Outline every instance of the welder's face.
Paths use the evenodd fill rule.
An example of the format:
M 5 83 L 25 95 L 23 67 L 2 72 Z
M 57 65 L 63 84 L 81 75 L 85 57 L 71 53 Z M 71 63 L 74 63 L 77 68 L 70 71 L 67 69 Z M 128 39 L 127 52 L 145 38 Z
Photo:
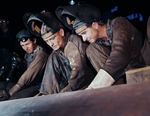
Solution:
M 63 29 L 60 29 L 59 31 L 52 35 L 51 35 L 48 33 L 46 33 L 46 34 L 42 36 L 43 40 L 54 50 L 57 50 L 63 47 L 64 43 L 64 41 L 63 36 L 64 38 L 64 33 Z
M 96 34 L 97 35 L 96 31 L 97 32 L 95 29 L 90 26 L 91 27 L 88 27 L 82 31 L 77 34 L 81 36 L 82 36 L 83 41 L 87 41 L 91 43 L 95 42 L 97 38 Z
M 20 44 L 24 51 L 28 53 L 33 53 L 37 45 L 36 42 L 36 40 L 32 41 L 29 39 L 28 40 L 23 42 L 24 41 L 20 41 Z

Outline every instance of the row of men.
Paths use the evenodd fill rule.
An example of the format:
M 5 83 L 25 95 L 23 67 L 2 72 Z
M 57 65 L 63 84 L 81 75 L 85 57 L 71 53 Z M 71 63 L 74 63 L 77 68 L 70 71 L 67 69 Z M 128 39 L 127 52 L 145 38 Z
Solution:
M 138 68 L 146 66 L 144 59 L 141 52 L 143 45 L 144 37 L 140 31 L 125 18 L 120 16 L 113 19 L 107 19 L 103 18 L 103 14 L 100 9 L 93 6 L 89 4 L 77 4 L 72 6 L 59 6 L 56 10 L 54 15 L 52 12 L 43 11 L 39 13 L 25 13 L 23 19 L 26 29 L 21 30 L 16 36 L 21 46 L 26 53 L 25 58 L 27 62 L 27 69 L 15 84 L 11 87 L 0 91 L 0 99 L 4 100 L 37 96 L 52 94 L 63 92 L 74 91 L 84 89 L 90 89 L 101 88 L 111 86 L 117 84 L 126 84 L 126 77 L 125 73 L 126 71 L 134 68 Z M 37 44 L 37 38 L 42 38 L 53 50 L 51 54 L 49 55 L 46 53 L 44 48 Z

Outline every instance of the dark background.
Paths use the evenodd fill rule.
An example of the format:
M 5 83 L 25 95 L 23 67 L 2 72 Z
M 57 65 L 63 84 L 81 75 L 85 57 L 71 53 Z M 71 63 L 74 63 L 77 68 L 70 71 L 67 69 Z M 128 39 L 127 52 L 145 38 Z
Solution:
M 12 1 L 4 0 L 6 1 L 1 1 L 0 6 L 0 17 L 6 17 L 10 19 L 11 21 L 15 26 L 17 30 L 19 30 L 24 27 L 22 20 L 22 16 L 27 12 L 39 12 L 43 10 L 48 10 L 53 12 L 56 8 L 56 7 L 60 5 L 64 5 L 69 4 L 69 1 L 71 0 L 28 0 Z M 78 2 L 87 2 L 93 4 L 98 7 L 102 9 L 107 11 L 116 8 L 118 10 L 113 13 L 117 16 L 124 16 L 130 18 L 131 22 L 133 22 L 141 31 L 145 32 L 146 28 L 147 18 L 148 18 L 150 9 L 149 10 L 148 4 L 150 4 L 145 2 L 147 1 L 135 1 L 129 0 L 131 1 L 115 0 L 73 0 L 77 3 Z
M 5 34 L 1 33 L 0 34 L 0 69 L 2 65 L 3 66 L 8 67 L 7 70 L 9 73 L 9 69 L 11 73 L 12 55 L 13 57 L 12 52 L 14 52 L 18 54 L 19 56 L 24 57 L 24 53 L 25 53 L 19 44 L 17 40 L 16 35 L 21 29 L 25 28 L 22 18 L 24 14 L 28 12 L 32 12 L 34 13 L 39 12 L 43 10 L 47 10 L 53 12 L 54 12 L 56 8 L 60 5 L 69 5 L 69 0 L 22 0 L 18 1 L 10 0 L 1 0 L 0 3 L 0 19 L 5 18 L 3 19 L 8 19 L 12 25 L 9 27 L 13 26 L 9 30 L 10 33 Z M 146 26 L 149 13 L 150 10 L 148 6 L 150 4 L 143 1 L 135 1 L 111 0 L 75 0 L 75 2 L 87 2 L 96 6 L 104 11 L 112 11 L 111 13 L 115 16 L 122 16 L 126 17 L 140 30 L 146 35 Z M 40 44 L 47 48 L 46 50 L 50 53 L 52 50 L 46 43 L 41 40 L 43 39 L 38 39 L 40 40 Z M 21 71 L 16 71 L 19 72 Z
M 8 19 L 10 22 L 12 27 L 11 30 L 13 34 L 13 36 L 9 34 L 7 38 L 6 34 L 5 37 L 6 35 L 5 39 L 3 33 L 0 38 L 0 48 L 8 48 L 12 51 L 14 51 L 21 56 L 24 57 L 24 53 L 25 53 L 19 44 L 17 40 L 16 35 L 21 29 L 25 28 L 22 18 L 24 14 L 28 12 L 32 12 L 34 13 L 39 12 L 43 10 L 47 10 L 53 12 L 54 12 L 56 8 L 60 5 L 69 5 L 69 1 L 71 0 L 22 0 L 18 1 L 10 0 L 1 0 L 0 3 L 0 19 L 3 18 Z M 112 11 L 112 14 L 115 16 L 122 16 L 127 17 L 142 33 L 143 31 L 143 35 L 146 36 L 146 31 L 147 21 L 149 14 L 150 9 L 149 8 L 149 3 L 147 3 L 144 1 L 134 1 L 112 0 L 75 0 L 76 4 L 78 2 L 86 2 L 92 4 L 106 12 L 108 11 Z M 6 64 L 10 64 L 6 62 L 9 60 L 9 54 L 7 54 L 0 49 L 0 59 L 3 59 L 6 61 L 1 60 L 0 61 L 1 62 L 2 61 L 2 65 Z M 48 49 L 45 49 L 49 52 L 53 51 L 52 50 L 46 43 L 41 40 L 43 39 L 39 39 L 40 41 L 39 43 L 43 45 Z M 1 67 L 1 63 L 0 64 Z

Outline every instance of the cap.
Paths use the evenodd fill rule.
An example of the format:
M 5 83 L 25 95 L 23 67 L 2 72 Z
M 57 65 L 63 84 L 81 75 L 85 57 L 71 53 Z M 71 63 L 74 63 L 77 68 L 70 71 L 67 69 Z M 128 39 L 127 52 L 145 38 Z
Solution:
M 71 6 L 70 5 L 64 6 L 58 6 L 55 11 L 56 15 L 63 24 L 71 30 L 75 30 L 75 32 L 78 28 L 79 30 L 77 31 L 80 31 L 86 28 L 90 25 L 95 21 L 98 22 L 100 21 L 102 17 L 102 13 L 101 13 L 100 9 L 99 9 L 96 7 L 90 4 L 86 3 L 83 4 L 78 4 Z
M 37 14 L 31 13 L 25 13 L 23 17 L 23 21 L 26 28 L 34 35 L 38 37 L 40 37 L 40 29 L 42 24 L 42 20 L 40 20 L 37 16 Z
M 49 12 L 44 11 L 36 14 L 30 13 L 26 13 L 23 18 L 24 20 L 25 25 L 31 32 L 32 33 L 36 36 L 41 36 L 41 30 L 43 24 L 43 26 L 45 25 L 50 29 L 46 30 L 49 31 L 53 34 L 60 30 L 60 28 L 63 28 L 63 25 L 62 25 L 54 14 L 50 12 Z
M 34 37 L 32 35 L 28 30 L 24 29 L 20 31 L 19 31 L 16 36 L 16 37 L 18 40 L 18 42 L 22 41 L 23 42 L 27 41 L 29 38 Z

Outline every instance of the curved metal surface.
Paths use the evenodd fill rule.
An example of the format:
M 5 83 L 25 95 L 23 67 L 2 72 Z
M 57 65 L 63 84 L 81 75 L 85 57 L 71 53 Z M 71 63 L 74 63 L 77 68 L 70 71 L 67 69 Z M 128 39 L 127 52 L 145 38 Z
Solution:
M 27 98 L 14 100 L 0 102 L 0 116 L 63 116 L 67 115 L 72 116 L 148 116 L 150 113 L 150 82 L 147 83 L 123 85 L 118 85 L 106 88 L 97 89 L 91 90 L 82 90 L 73 92 L 69 92 L 51 95 L 36 97 Z

